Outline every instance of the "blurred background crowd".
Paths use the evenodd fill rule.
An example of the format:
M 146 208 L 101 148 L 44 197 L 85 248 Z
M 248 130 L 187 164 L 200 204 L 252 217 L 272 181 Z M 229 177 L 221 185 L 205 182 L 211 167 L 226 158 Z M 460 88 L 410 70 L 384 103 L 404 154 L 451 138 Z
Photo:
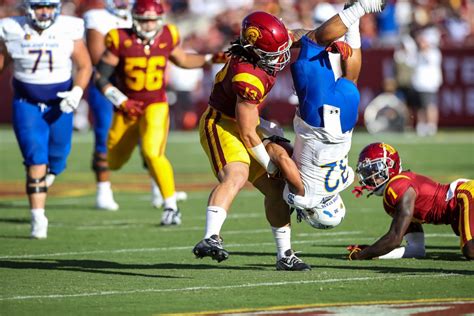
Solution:
M 388 51 L 394 66 L 388 67 L 382 65 L 382 74 L 378 76 L 378 87 L 368 92 L 361 88 L 362 100 L 362 111 L 372 99 L 383 91 L 400 91 L 401 100 L 410 107 L 410 90 L 413 86 L 413 68 L 418 63 L 414 52 L 410 53 L 411 46 L 415 50 L 419 49 L 420 40 L 426 42 L 434 49 L 454 49 L 465 50 L 474 49 L 474 0 L 387 0 L 387 5 L 383 13 L 367 15 L 361 19 L 360 27 L 362 42 L 362 49 L 366 52 L 373 50 Z M 266 11 L 282 18 L 289 29 L 303 28 L 312 29 L 333 15 L 341 11 L 344 5 L 345 0 L 163 0 L 166 10 L 166 22 L 176 23 L 180 32 L 183 47 L 196 52 L 205 53 L 225 50 L 231 40 L 238 36 L 242 19 L 250 12 L 256 10 Z M 212 84 L 213 74 L 218 70 L 182 70 L 170 66 L 169 73 L 169 102 L 172 107 L 172 129 L 187 129 L 194 128 L 201 110 L 204 109 Z M 103 0 L 65 0 L 62 7 L 63 14 L 81 16 L 89 9 L 103 7 Z M 294 105 L 296 101 L 292 97 L 291 79 L 281 81 L 270 99 Z M 0 0 L 0 17 L 20 14 L 20 1 L 8 0 Z M 284 117 L 274 117 L 281 123 L 289 125 L 292 112 Z M 467 96 L 460 101 L 462 105 L 452 105 L 452 107 L 471 107 Z M 364 70 L 360 81 L 363 86 L 372 74 Z M 88 129 L 88 121 L 83 121 L 76 124 L 77 129 Z M 401 124 L 410 125 L 416 118 L 416 110 L 412 109 L 411 122 Z M 441 84 L 434 83 L 429 89 L 438 91 Z M 383 63 L 384 59 L 377 54 L 374 58 Z M 467 121 L 463 125 L 471 125 L 472 118 Z M 473 82 L 467 82 L 470 88 Z M 434 67 L 441 69 L 441 64 Z M 474 107 L 471 114 L 474 118 Z M 420 80 L 425 82 L 427 77 Z M 465 116 L 462 112 L 457 114 Z

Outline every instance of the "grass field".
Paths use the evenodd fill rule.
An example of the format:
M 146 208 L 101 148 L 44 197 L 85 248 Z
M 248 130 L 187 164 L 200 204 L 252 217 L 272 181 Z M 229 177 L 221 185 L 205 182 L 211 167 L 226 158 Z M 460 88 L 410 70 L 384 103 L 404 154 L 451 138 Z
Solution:
M 190 250 L 203 236 L 206 202 L 210 189 L 215 182 L 196 133 L 171 133 L 167 152 L 175 168 L 177 188 L 188 192 L 189 199 L 180 205 L 184 223 L 178 227 L 159 227 L 161 211 L 151 208 L 149 182 L 137 153 L 126 167 L 113 175 L 113 185 L 120 208 L 119 212 L 101 212 L 94 209 L 95 184 L 90 165 L 92 146 L 92 134 L 76 134 L 68 168 L 57 180 L 51 189 L 47 209 L 50 226 L 47 240 L 29 240 L 29 210 L 24 191 L 24 176 L 21 158 L 13 133 L 7 128 L 0 131 L 0 315 L 16 315 L 125 314 L 139 315 L 257 309 L 278 306 L 308 306 L 318 304 L 420 300 L 434 301 L 467 299 L 474 300 L 474 265 L 462 258 L 458 239 L 448 226 L 426 226 L 427 258 L 422 260 L 379 260 L 356 262 L 347 261 L 345 247 L 352 243 L 370 243 L 386 231 L 390 221 L 383 211 L 378 197 L 355 199 L 348 190 L 342 194 L 348 211 L 343 223 L 333 230 L 317 231 L 302 223 L 293 222 L 293 245 L 303 259 L 313 267 L 313 271 L 301 273 L 275 271 L 274 241 L 263 214 L 262 198 L 257 191 L 250 188 L 243 190 L 235 202 L 222 231 L 226 247 L 231 253 L 230 259 L 219 264 L 208 259 L 197 260 Z M 460 177 L 474 178 L 474 131 L 443 132 L 432 138 L 420 139 L 412 134 L 371 136 L 362 132 L 355 132 L 350 161 L 354 168 L 358 151 L 369 142 L 383 140 L 395 146 L 401 154 L 404 168 L 429 175 L 440 182 L 448 182 Z

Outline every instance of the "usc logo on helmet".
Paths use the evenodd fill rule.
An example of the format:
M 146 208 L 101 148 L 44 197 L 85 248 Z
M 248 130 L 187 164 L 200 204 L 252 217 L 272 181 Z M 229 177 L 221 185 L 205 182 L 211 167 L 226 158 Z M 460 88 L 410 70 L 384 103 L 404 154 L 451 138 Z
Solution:
M 262 38 L 262 35 L 260 31 L 257 27 L 251 26 L 245 30 L 244 37 L 247 42 L 252 45 L 254 45 L 258 39 Z
M 393 147 L 390 145 L 385 143 L 381 143 L 380 146 L 381 148 L 385 150 L 391 154 L 395 154 L 397 152 L 394 147 Z

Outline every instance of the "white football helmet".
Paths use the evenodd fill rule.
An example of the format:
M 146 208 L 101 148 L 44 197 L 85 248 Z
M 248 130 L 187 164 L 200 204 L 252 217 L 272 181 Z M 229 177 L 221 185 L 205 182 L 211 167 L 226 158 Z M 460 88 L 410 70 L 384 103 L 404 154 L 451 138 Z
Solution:
M 124 19 L 130 16 L 132 7 L 135 1 L 131 0 L 105 0 L 105 6 L 108 11 L 113 14 Z
M 337 226 L 341 223 L 344 218 L 346 211 L 345 206 L 339 194 L 327 197 L 322 200 L 320 204 L 315 207 L 308 209 L 296 209 L 297 211 L 298 220 L 304 220 L 310 225 L 314 228 L 319 229 L 328 229 L 333 228 Z
M 61 0 L 25 0 L 24 2 L 25 12 L 28 20 L 33 26 L 37 27 L 42 30 L 46 29 L 52 25 L 57 17 L 61 11 Z M 42 14 L 38 17 L 35 12 L 35 7 L 40 7 L 45 6 L 51 7 L 55 10 L 50 14 Z

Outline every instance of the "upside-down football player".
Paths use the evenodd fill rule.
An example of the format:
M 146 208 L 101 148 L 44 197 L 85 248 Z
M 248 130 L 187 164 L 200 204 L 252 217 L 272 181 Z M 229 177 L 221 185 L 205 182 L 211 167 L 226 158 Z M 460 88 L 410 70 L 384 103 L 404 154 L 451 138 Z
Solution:
M 247 180 L 264 194 L 266 216 L 273 233 L 277 249 L 276 270 L 306 271 L 311 268 L 297 257 L 291 247 L 291 230 L 289 209 L 282 197 L 284 181 L 273 177 L 279 170 L 271 159 L 261 139 L 263 134 L 258 130 L 259 120 L 258 107 L 273 86 L 277 72 L 281 71 L 289 62 L 289 51 L 292 41 L 286 28 L 280 20 L 266 12 L 254 12 L 246 17 L 242 23 L 241 36 L 230 49 L 231 59 L 216 77 L 213 91 L 210 98 L 210 105 L 200 121 L 201 143 L 208 156 L 219 183 L 212 191 L 207 205 L 206 228 L 204 238 L 193 249 L 194 254 L 199 258 L 208 256 L 215 260 L 220 261 L 227 259 L 229 254 L 223 247 L 220 232 L 232 202 Z M 347 24 L 352 24 L 367 12 L 373 12 L 381 9 L 381 1 L 373 0 L 363 0 L 364 5 L 358 4 L 353 9 L 346 9 L 344 14 L 349 17 Z M 348 30 L 340 20 L 331 26 L 327 25 L 324 36 L 328 45 Z
M 348 154 L 351 147 L 352 132 L 357 120 L 360 95 L 356 85 L 361 67 L 361 43 L 359 29 L 359 18 L 366 12 L 375 12 L 383 10 L 382 2 L 365 3 L 361 1 L 354 3 L 313 31 L 297 30 L 292 31 L 295 37 L 295 44 L 301 47 L 298 58 L 291 67 L 293 80 L 299 103 L 293 122 L 296 135 L 292 159 L 281 146 L 283 140 L 273 138 L 264 141 L 271 158 L 276 163 L 287 183 L 284 192 L 284 198 L 288 204 L 296 209 L 299 219 L 303 219 L 315 228 L 331 228 L 340 223 L 345 213 L 345 207 L 339 193 L 344 190 L 353 182 L 354 172 L 348 164 Z M 337 79 L 327 51 L 341 54 L 342 77 Z M 345 34 L 345 41 L 336 41 Z M 363 4 L 367 9 L 361 10 Z
M 377 258 L 384 259 L 416 258 L 425 257 L 425 244 L 422 224 L 451 225 L 454 233 L 460 237 L 460 244 L 463 255 L 470 260 L 474 259 L 474 242 L 472 238 L 474 234 L 474 180 L 459 179 L 447 184 L 440 184 L 425 176 L 409 171 L 403 171 L 400 157 L 396 149 L 386 143 L 372 143 L 364 148 L 360 153 L 356 171 L 362 186 L 353 191 L 357 196 L 361 195 L 364 189 L 378 196 L 383 196 L 383 206 L 387 214 L 393 218 L 388 232 L 372 245 L 368 246 L 352 245 L 348 247 L 350 260 L 357 260 Z M 400 248 L 403 238 L 408 242 L 406 246 Z
M 112 30 L 107 33 L 105 40 L 106 50 L 97 66 L 96 83 L 105 96 L 116 108 L 108 138 L 108 163 L 111 170 L 120 169 L 129 159 L 136 146 L 140 141 L 142 154 L 147 164 L 149 173 L 159 186 L 164 199 L 164 209 L 161 221 L 161 225 L 180 225 L 181 215 L 177 206 L 173 169 L 165 154 L 166 143 L 169 127 L 169 108 L 166 96 L 166 81 L 164 75 L 168 60 L 182 68 L 199 68 L 219 60 L 220 54 L 188 54 L 181 48 L 179 34 L 175 25 L 163 23 L 164 8 L 158 0 L 137 0 L 134 4 L 132 10 L 133 27 Z M 115 74 L 116 85 L 111 85 L 110 78 Z

